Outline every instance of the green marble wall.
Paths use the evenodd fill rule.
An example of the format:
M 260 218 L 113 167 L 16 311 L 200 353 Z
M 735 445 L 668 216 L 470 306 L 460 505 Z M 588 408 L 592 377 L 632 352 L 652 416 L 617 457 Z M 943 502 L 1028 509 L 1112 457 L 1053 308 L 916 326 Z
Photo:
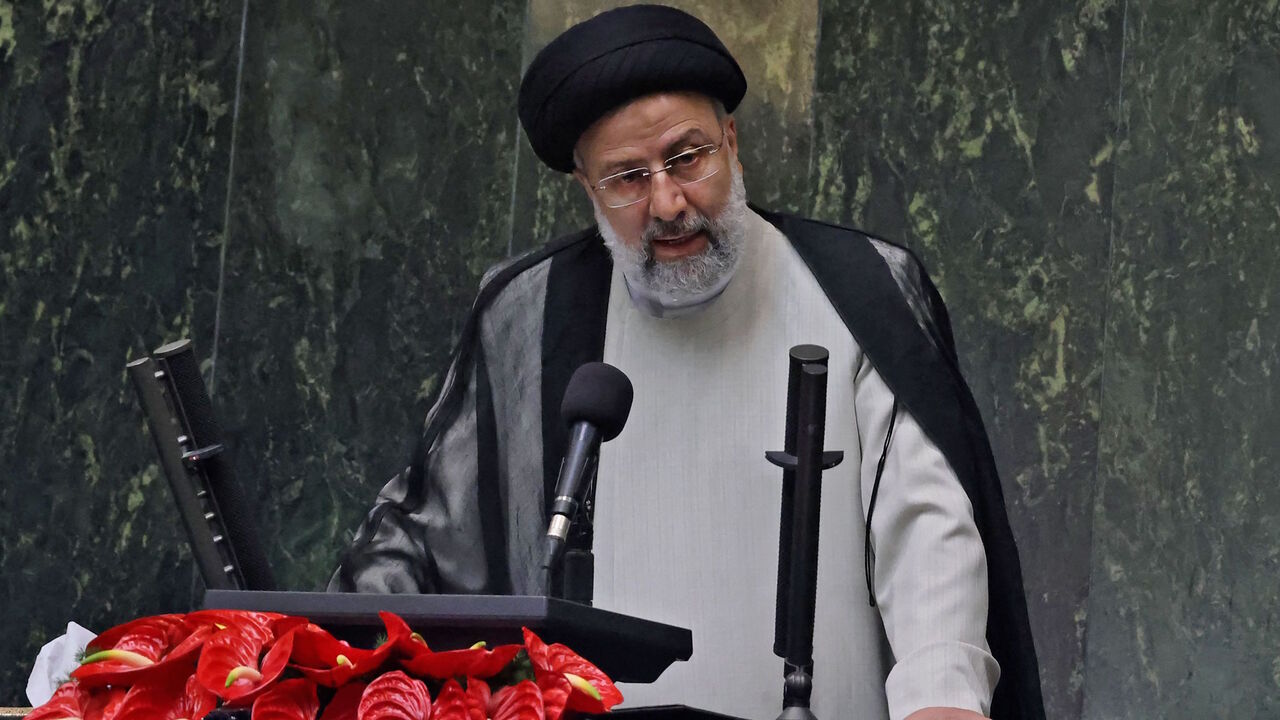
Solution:
M 110 3 L 85 0 L 0 1 L 0 602 L 5 610 L 0 633 L 0 706 L 26 704 L 22 691 L 36 649 L 73 619 L 94 628 L 134 615 L 187 607 L 192 588 L 191 567 L 123 366 L 162 338 L 190 335 L 208 347 L 212 333 L 220 232 L 231 130 L 230 116 L 239 4 L 225 0 L 173 0 L 161 3 Z
M 1115 188 L 1114 233 L 1108 283 L 1099 468 L 1096 495 L 1086 670 L 1087 717 L 1280 717 L 1280 445 L 1280 245 L 1280 13 L 1275 2 L 1192 4 L 1146 0 L 1129 4 Z
M 483 14 L 455 2 L 307 1 L 254 5 L 246 56 L 243 111 L 227 263 L 228 283 L 217 381 L 219 410 L 234 432 L 240 477 L 256 485 L 267 539 L 289 587 L 313 589 L 324 582 L 382 483 L 403 466 L 483 270 L 506 255 L 515 141 L 512 104 L 519 72 L 524 3 L 495 3 Z
M 378 487 L 404 460 L 481 272 L 490 263 L 590 221 L 578 187 L 539 167 L 519 132 L 514 105 L 520 69 L 551 36 L 615 0 L 511 0 L 474 6 L 431 0 L 249 2 L 241 113 L 231 147 L 242 0 L 0 2 L 0 584 L 11 618 L 0 631 L 0 705 L 18 702 L 34 650 L 72 618 L 95 628 L 142 613 L 187 608 L 194 574 L 122 365 L 165 340 L 187 335 L 210 357 L 225 213 L 229 209 L 215 401 L 285 586 L 306 590 L 320 585 Z M 1280 704 L 1279 539 L 1274 439 L 1280 430 L 1271 374 L 1280 364 L 1276 232 L 1280 217 L 1280 26 L 1276 0 L 1194 3 L 1165 0 L 1029 0 L 999 4 L 965 0 L 681 1 L 716 27 L 747 70 L 752 89 L 737 116 L 749 191 L 758 203 L 856 225 L 911 246 L 924 258 L 951 307 L 963 363 L 991 432 L 1022 554 L 1050 717 L 1274 716 Z

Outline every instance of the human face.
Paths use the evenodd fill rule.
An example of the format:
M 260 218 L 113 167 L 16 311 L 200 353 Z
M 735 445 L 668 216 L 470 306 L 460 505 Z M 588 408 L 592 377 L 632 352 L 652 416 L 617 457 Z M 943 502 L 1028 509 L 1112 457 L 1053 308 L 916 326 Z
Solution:
M 656 172 L 650 177 L 651 191 L 647 200 L 621 208 L 608 208 L 597 202 L 597 206 L 629 248 L 641 248 L 646 228 L 658 223 L 674 223 L 694 214 L 714 218 L 724 208 L 730 195 L 732 176 L 726 170 L 731 162 L 741 171 L 737 153 L 736 129 L 732 116 L 720 120 L 710 99 L 693 93 L 661 93 L 634 100 L 600 119 L 583 134 L 576 147 L 582 165 L 573 173 L 594 202 L 594 182 L 613 173 L 638 167 L 659 170 L 668 158 L 690 148 L 723 141 L 720 151 L 710 158 L 723 170 L 702 181 L 681 186 L 665 172 Z M 651 239 L 649 250 L 655 262 L 672 262 L 707 252 L 711 240 L 704 230 L 684 235 L 659 234 Z

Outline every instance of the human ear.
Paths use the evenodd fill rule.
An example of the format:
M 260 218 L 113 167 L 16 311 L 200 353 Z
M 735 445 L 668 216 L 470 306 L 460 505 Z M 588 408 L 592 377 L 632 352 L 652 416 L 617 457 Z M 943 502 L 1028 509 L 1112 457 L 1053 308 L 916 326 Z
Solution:
M 739 172 L 743 172 L 743 167 L 738 154 L 738 146 L 736 132 L 736 124 L 733 116 L 728 116 L 724 124 L 724 143 L 731 150 L 730 162 L 737 164 Z
M 724 141 L 729 147 L 735 157 L 738 155 L 738 147 L 736 133 L 736 124 L 733 116 L 728 116 L 724 124 Z
M 582 170 L 578 168 L 574 168 L 573 175 L 575 179 L 582 187 L 588 196 L 588 200 L 592 200 L 593 189 L 592 185 Z

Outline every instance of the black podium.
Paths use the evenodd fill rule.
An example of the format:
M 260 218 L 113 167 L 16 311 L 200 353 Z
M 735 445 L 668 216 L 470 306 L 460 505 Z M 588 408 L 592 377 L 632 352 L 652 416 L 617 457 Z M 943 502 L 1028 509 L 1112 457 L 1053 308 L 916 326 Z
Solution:
M 252 523 L 252 512 L 242 488 L 236 483 L 192 343 L 185 339 L 158 348 L 151 357 L 138 358 L 127 366 L 143 407 L 205 587 L 204 608 L 267 611 L 309 618 L 356 647 L 372 647 L 383 628 L 378 611 L 394 612 L 438 650 L 464 648 L 482 640 L 492 645 L 523 642 L 521 627 L 528 627 L 549 643 L 563 643 L 592 661 L 617 682 L 653 683 L 672 662 L 692 657 L 692 635 L 689 630 L 636 618 L 561 599 L 535 596 L 417 595 L 407 594 L 353 594 L 275 591 L 274 576 Z M 628 720 L 733 720 L 737 719 L 678 706 L 617 710 L 606 717 Z
M 616 682 L 651 683 L 674 661 L 690 659 L 692 652 L 692 633 L 685 629 L 554 598 L 530 596 L 373 594 L 221 590 L 209 589 L 204 598 L 204 608 L 267 611 L 305 617 L 354 644 L 369 644 L 384 627 L 377 614 L 380 610 L 395 613 L 434 648 L 443 650 L 467 647 L 482 639 L 492 645 L 523 642 L 521 627 L 528 627 L 549 643 L 563 643 L 592 661 Z M 735 720 L 739 719 L 681 706 L 621 709 L 595 717 L 625 720 Z

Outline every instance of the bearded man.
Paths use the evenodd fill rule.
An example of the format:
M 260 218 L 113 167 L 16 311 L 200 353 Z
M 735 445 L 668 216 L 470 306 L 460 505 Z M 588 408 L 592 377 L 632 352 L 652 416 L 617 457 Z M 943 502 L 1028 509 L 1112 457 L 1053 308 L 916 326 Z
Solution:
M 945 308 L 920 264 L 907 250 L 856 231 L 751 208 L 746 202 L 734 109 L 747 91 L 743 72 L 709 27 L 681 10 L 636 5 L 604 13 L 566 31 L 537 55 L 522 81 L 518 112 L 535 152 L 552 168 L 573 175 L 593 204 L 597 225 L 488 272 L 413 462 L 384 488 L 330 585 L 334 591 L 539 594 L 542 541 L 566 433 L 557 412 L 570 374 L 585 361 L 604 360 L 626 371 L 637 391 L 627 431 L 601 449 L 595 507 L 596 605 L 693 629 L 696 653 L 650 685 L 624 688 L 630 704 L 684 703 L 747 718 L 776 717 L 783 667 L 771 652 L 779 508 L 777 473 L 762 457 L 783 438 L 788 348 L 810 342 L 830 349 L 826 444 L 845 451 L 845 462 L 824 474 L 815 641 L 814 713 L 823 718 L 1043 718 L 1038 676 L 1015 549 L 982 420 L 960 374 Z

